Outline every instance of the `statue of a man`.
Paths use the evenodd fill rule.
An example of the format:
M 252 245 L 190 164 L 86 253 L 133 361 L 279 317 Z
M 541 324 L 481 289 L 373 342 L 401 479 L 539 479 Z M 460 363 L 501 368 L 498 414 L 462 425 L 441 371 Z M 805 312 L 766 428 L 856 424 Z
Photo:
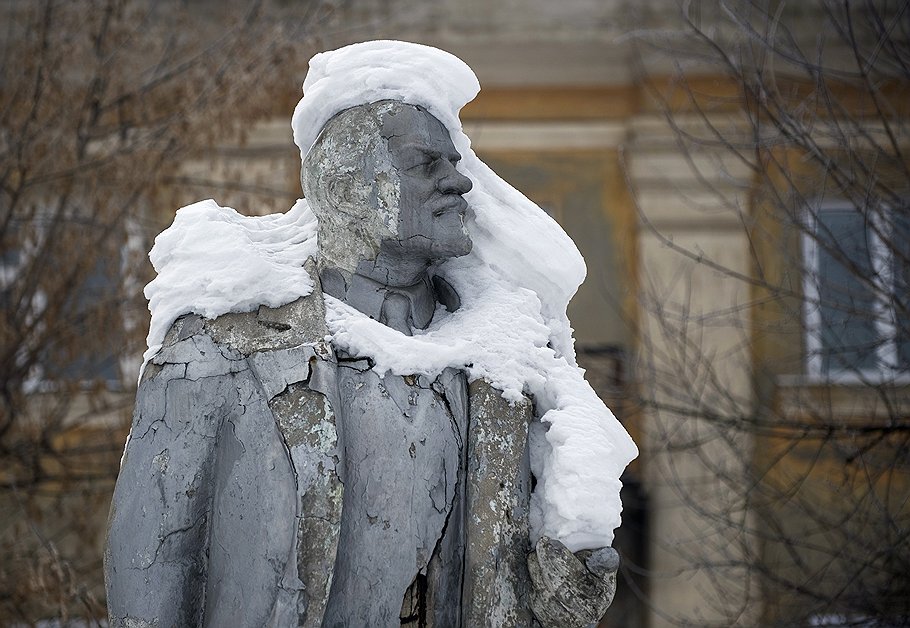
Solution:
M 193 313 L 175 320 L 141 378 L 132 430 L 113 501 L 105 563 L 112 626 L 192 625 L 231 626 L 532 626 L 580 626 L 598 620 L 613 598 L 617 557 L 610 547 L 573 553 L 557 540 L 531 538 L 532 428 L 542 414 L 526 395 L 508 402 L 486 377 L 469 377 L 468 363 L 399 373 L 379 370 L 379 354 L 344 340 L 336 319 L 374 327 L 371 338 L 388 333 L 389 345 L 429 337 L 425 330 L 462 311 L 460 291 L 439 270 L 446 261 L 469 255 L 474 245 L 468 224 L 475 219 L 465 197 L 475 184 L 458 167 L 461 156 L 446 125 L 419 102 L 380 98 L 345 108 L 331 116 L 305 154 L 301 178 L 308 205 L 318 219 L 319 253 L 304 266 L 316 285 L 308 294 L 279 306 L 205 317 Z

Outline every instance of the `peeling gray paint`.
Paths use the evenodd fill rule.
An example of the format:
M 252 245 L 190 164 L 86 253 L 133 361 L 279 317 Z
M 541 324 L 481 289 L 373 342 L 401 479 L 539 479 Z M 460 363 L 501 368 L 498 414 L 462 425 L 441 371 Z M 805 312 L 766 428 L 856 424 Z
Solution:
M 328 122 L 304 161 L 301 173 L 301 183 L 304 194 L 319 219 L 320 264 L 342 270 L 347 279 L 362 259 L 374 259 L 378 253 L 381 239 L 394 237 L 397 231 L 399 214 L 399 177 L 390 160 L 385 139 L 381 133 L 383 114 L 396 103 L 387 101 L 375 107 L 355 107 L 339 113 Z
M 335 370 L 331 349 L 324 345 L 324 324 L 313 326 L 310 320 L 325 320 L 320 291 L 314 294 L 282 308 L 227 316 L 210 322 L 190 315 L 176 321 L 140 383 L 132 430 L 112 503 L 105 563 L 110 619 L 113 626 L 143 625 L 279 626 L 320 625 L 333 567 L 343 488 L 335 467 L 340 463 L 334 414 L 325 394 L 309 387 L 327 388 Z
M 528 557 L 528 565 L 532 586 L 531 606 L 535 616 L 543 626 L 585 626 L 599 621 L 611 603 L 616 590 L 616 571 L 619 565 L 618 554 L 611 548 L 603 548 L 597 551 L 585 550 L 574 554 L 558 541 L 543 536 Z
M 140 382 L 131 433 L 111 507 L 105 569 L 111 626 L 449 626 L 544 627 L 583 626 L 600 618 L 615 592 L 616 555 L 609 548 L 572 554 L 560 543 L 543 538 L 531 552 L 528 518 L 531 477 L 528 434 L 535 417 L 531 400 L 511 405 L 485 380 L 467 383 L 464 372 L 449 368 L 437 376 L 377 374 L 368 358 L 338 354 L 328 342 L 321 285 L 312 294 L 280 307 L 223 315 L 211 321 L 192 314 L 176 320 Z M 457 310 L 458 294 L 431 270 L 437 260 L 467 254 L 472 243 L 462 224 L 467 208 L 461 197 L 472 184 L 454 168 L 458 157 L 443 125 L 420 107 L 387 101 L 346 111 L 330 121 L 304 165 L 303 186 L 320 222 L 319 273 L 328 292 L 405 335 L 430 323 L 438 303 Z M 409 167 L 415 146 L 432 160 Z M 317 262 L 308 259 L 306 269 L 316 279 Z
M 527 440 L 528 426 L 532 417 L 532 404 L 528 401 L 511 405 L 485 380 L 477 380 L 470 385 L 470 424 L 468 437 L 467 510 L 467 548 L 464 591 L 465 621 L 468 626 L 529 626 L 530 622 L 526 560 L 530 537 L 528 523 L 530 480 Z
M 341 404 L 339 412 L 344 418 L 345 494 L 341 533 L 333 586 L 324 622 L 325 626 L 398 625 L 405 593 L 419 573 L 425 573 L 452 508 L 462 455 L 460 434 L 466 417 L 453 415 L 444 398 L 461 394 L 466 385 L 462 374 L 450 376 L 436 385 L 425 377 L 379 376 L 363 362 L 341 362 L 337 373 Z
M 339 460 L 338 437 L 334 412 L 323 394 L 309 389 L 305 383 L 295 383 L 271 400 L 270 406 L 280 426 L 296 472 L 299 505 L 296 544 L 296 563 L 297 575 L 303 586 L 298 604 L 298 621 L 301 626 L 320 626 L 332 581 L 342 513 L 343 484 L 335 470 Z M 287 625 L 299 625 L 295 621 Z

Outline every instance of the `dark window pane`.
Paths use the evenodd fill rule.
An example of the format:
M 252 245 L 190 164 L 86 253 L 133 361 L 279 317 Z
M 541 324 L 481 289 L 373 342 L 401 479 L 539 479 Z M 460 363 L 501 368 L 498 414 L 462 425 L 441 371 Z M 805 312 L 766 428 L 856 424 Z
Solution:
M 893 252 L 894 292 L 894 310 L 895 314 L 898 368 L 906 369 L 910 368 L 910 206 L 905 205 L 894 212 L 894 234 L 891 245 Z
M 819 307 L 821 316 L 822 372 L 826 374 L 838 372 L 876 369 L 878 362 L 876 352 L 879 341 L 875 323 L 875 311 L 874 292 L 866 282 L 874 276 L 864 216 L 854 209 L 826 209 L 819 212 L 817 229 L 818 241 Z
M 119 278 L 115 260 L 101 256 L 87 273 L 77 278 L 80 287 L 71 290 L 66 296 L 67 302 L 58 322 L 61 332 L 49 349 L 43 362 L 45 378 L 49 380 L 89 381 L 115 382 L 120 380 L 118 352 L 120 345 L 121 332 L 118 291 Z

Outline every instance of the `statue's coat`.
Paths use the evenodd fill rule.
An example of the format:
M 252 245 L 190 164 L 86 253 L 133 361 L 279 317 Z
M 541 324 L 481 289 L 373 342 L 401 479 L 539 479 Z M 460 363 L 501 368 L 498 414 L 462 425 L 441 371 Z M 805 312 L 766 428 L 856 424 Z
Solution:
M 362 517 L 344 483 L 363 491 L 373 461 L 360 467 L 349 455 L 361 445 L 346 441 L 343 416 L 367 416 L 368 401 L 355 410 L 344 386 L 384 388 L 383 378 L 366 368 L 366 361 L 337 360 L 335 349 L 325 342 L 324 306 L 318 285 L 313 294 L 280 308 L 224 315 L 212 321 L 191 314 L 175 321 L 160 352 L 148 363 L 139 388 L 132 428 L 112 506 L 105 559 L 110 617 L 114 626 L 312 626 L 345 624 L 355 616 L 343 603 L 331 605 L 333 581 L 347 582 L 354 544 L 344 542 L 345 515 Z M 428 400 L 445 398 L 453 425 L 412 428 L 441 435 L 433 455 L 387 456 L 387 464 L 409 464 L 405 471 L 426 468 L 426 501 L 437 509 L 426 517 L 425 554 L 415 561 L 412 573 L 399 574 L 397 583 L 411 582 L 399 595 L 404 622 L 390 609 L 370 615 L 368 625 L 530 626 L 526 556 L 529 550 L 528 503 L 530 484 L 526 433 L 532 414 L 530 402 L 510 405 L 482 379 L 466 386 L 461 372 L 449 369 L 437 378 L 386 376 L 390 387 L 419 386 Z M 381 542 L 383 521 L 378 521 L 374 540 Z

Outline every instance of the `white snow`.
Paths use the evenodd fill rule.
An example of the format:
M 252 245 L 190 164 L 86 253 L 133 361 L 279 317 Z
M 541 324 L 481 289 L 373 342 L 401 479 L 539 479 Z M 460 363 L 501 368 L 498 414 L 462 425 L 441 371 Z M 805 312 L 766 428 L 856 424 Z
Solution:
M 484 165 L 474 153 L 457 117 L 460 110 L 480 89 L 472 70 L 457 58 L 437 49 L 401 42 L 380 41 L 354 45 L 314 56 L 292 122 L 294 137 L 304 157 L 327 120 L 345 108 L 388 98 L 422 105 L 446 125 L 462 158 L 457 168 L 475 183 L 466 197 L 476 216 L 467 224 L 475 245 L 470 255 L 447 261 L 439 270 L 460 293 L 462 308 L 451 314 L 440 308 L 428 329 L 409 337 L 386 327 L 337 300 L 327 296 L 327 320 L 334 344 L 352 353 L 373 358 L 377 372 L 437 374 L 449 366 L 464 368 L 471 379 L 486 377 L 511 400 L 532 394 L 543 425 L 550 429 L 532 431 L 532 467 L 539 481 L 532 497 L 532 533 L 559 539 L 573 551 L 610 545 L 620 520 L 619 475 L 638 452 L 629 435 L 591 389 L 576 364 L 566 306 L 587 272 L 575 244 L 547 214 Z M 146 360 L 154 354 L 168 327 L 181 314 L 192 311 L 210 318 L 229 311 L 247 311 L 263 304 L 275 307 L 308 293 L 313 284 L 301 267 L 307 256 L 316 254 L 315 220 L 303 200 L 285 214 L 249 219 L 208 200 L 181 209 L 171 227 L 158 237 L 150 256 L 159 276 L 146 289 L 153 317 Z
M 152 316 L 144 359 L 146 363 L 159 350 L 168 329 L 179 316 L 192 312 L 211 319 L 228 312 L 252 311 L 262 304 L 275 308 L 310 293 L 314 283 L 302 266 L 308 257 L 316 255 L 316 218 L 301 199 L 287 213 L 248 218 L 207 198 L 177 210 L 173 224 L 157 236 L 149 257 L 158 275 L 144 289 Z

